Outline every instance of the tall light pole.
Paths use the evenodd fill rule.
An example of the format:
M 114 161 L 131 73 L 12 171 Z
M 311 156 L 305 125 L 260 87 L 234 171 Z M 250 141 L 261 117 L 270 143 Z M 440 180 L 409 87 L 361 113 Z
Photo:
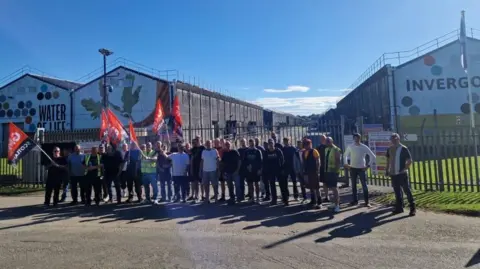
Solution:
M 103 91 L 104 95 L 103 102 L 104 109 L 107 109 L 108 107 L 108 93 L 107 78 L 106 61 L 107 57 L 113 54 L 113 52 L 107 49 L 103 48 L 102 48 L 98 50 L 101 55 L 102 53 L 103 57 Z

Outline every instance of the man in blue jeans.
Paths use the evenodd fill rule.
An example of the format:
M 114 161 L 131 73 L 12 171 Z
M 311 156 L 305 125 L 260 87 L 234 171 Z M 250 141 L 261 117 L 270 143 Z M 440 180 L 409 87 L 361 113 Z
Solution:
M 350 171 L 351 179 L 352 190 L 353 200 L 350 204 L 352 206 L 358 205 L 357 184 L 357 177 L 359 178 L 361 183 L 366 207 L 371 207 L 369 202 L 367 180 L 366 175 L 366 171 L 370 166 L 369 164 L 374 162 L 376 158 L 375 154 L 371 151 L 369 147 L 364 144 L 360 142 L 360 134 L 354 134 L 353 137 L 354 143 L 348 146 L 343 157 L 344 159 L 344 167 Z M 367 164 L 365 157 L 368 155 L 369 157 L 369 163 Z M 347 163 L 348 159 L 350 159 L 350 164 Z
M 171 182 L 172 184 L 171 167 L 172 165 L 170 160 L 163 149 L 161 141 L 157 141 L 156 145 L 157 157 L 157 176 L 160 183 L 160 193 L 161 197 L 160 202 L 170 202 L 172 198 L 172 189 Z
M 221 160 L 221 164 L 224 178 L 227 182 L 228 187 L 229 191 L 229 196 L 228 205 L 234 205 L 236 201 L 235 200 L 235 190 L 240 198 L 243 196 L 242 189 L 240 186 L 240 178 L 239 173 L 241 166 L 241 161 L 239 152 L 236 150 L 231 148 L 231 143 L 227 140 L 224 145 L 225 145 L 223 156 Z

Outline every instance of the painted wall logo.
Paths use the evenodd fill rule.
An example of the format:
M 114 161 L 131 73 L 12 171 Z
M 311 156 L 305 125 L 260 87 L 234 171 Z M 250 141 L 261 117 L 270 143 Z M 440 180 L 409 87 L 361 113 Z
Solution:
M 405 82 L 407 92 L 414 91 L 412 92 L 418 91 L 445 90 L 468 89 L 468 79 L 466 75 L 465 76 L 457 78 L 448 77 L 440 78 L 421 79 L 417 80 L 411 80 L 407 79 Z M 433 76 L 441 76 L 443 73 L 443 67 L 437 64 L 436 63 L 436 59 L 430 55 L 426 55 L 423 60 L 425 65 L 430 67 L 430 71 Z M 480 76 L 473 76 L 470 78 L 470 82 L 473 88 L 480 88 Z
M 59 104 L 55 105 L 49 104 L 43 105 L 41 104 L 37 106 L 39 103 L 47 101 L 50 103 L 60 98 L 62 94 L 57 90 L 49 90 L 48 85 L 44 84 L 39 87 L 40 89 L 36 95 L 37 102 L 35 99 L 35 95 L 37 87 L 28 87 L 33 94 L 32 95 L 28 94 L 20 96 L 16 95 L 10 96 L 4 94 L 0 94 L 0 118 L 15 119 L 23 118 L 24 124 L 24 130 L 30 132 L 34 132 L 37 127 L 45 128 L 48 130 L 65 130 L 68 126 L 66 114 L 67 109 L 65 104 Z M 28 97 L 33 95 L 33 99 L 30 101 Z

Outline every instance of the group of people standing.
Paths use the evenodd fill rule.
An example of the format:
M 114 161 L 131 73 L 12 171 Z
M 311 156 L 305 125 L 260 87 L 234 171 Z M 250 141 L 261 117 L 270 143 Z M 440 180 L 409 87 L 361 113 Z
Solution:
M 67 156 L 61 156 L 59 147 L 54 148 L 52 162 L 49 166 L 45 197 L 45 205 L 49 206 L 53 191 L 53 205 L 58 205 L 61 186 L 70 185 L 73 206 L 78 203 L 78 186 L 80 190 L 80 201 L 88 207 L 92 202 L 92 191 L 95 204 L 99 205 L 102 200 L 106 203 L 113 202 L 112 184 L 115 189 L 116 203 L 122 203 L 122 198 L 126 198 L 126 202 L 134 202 L 159 204 L 163 202 L 206 203 L 227 201 L 230 205 L 247 200 L 251 202 L 268 202 L 273 205 L 278 203 L 277 182 L 280 190 L 281 202 L 285 205 L 289 205 L 290 195 L 289 178 L 292 183 L 293 197 L 296 201 L 301 198 L 304 203 L 307 199 L 307 188 L 310 192 L 310 205 L 318 209 L 325 203 L 332 201 L 331 209 L 335 212 L 340 212 L 340 199 L 337 185 L 342 162 L 342 151 L 335 144 L 331 137 L 321 136 L 321 146 L 313 148 L 312 141 L 306 138 L 293 145 L 288 137 L 283 138 L 283 144 L 279 143 L 273 133 L 272 137 L 261 145 L 259 139 L 239 139 L 239 147 L 235 148 L 232 142 L 224 139 L 209 140 L 202 143 L 201 137 L 197 136 L 191 144 L 178 141 L 172 145 L 169 151 L 161 142 L 142 144 L 139 149 L 134 143 L 130 148 L 124 143 L 118 151 L 112 145 L 93 147 L 90 154 L 82 154 L 80 146 L 76 145 L 74 153 Z M 350 170 L 354 200 L 351 205 L 358 205 L 356 182 L 358 176 L 362 185 L 365 199 L 365 206 L 370 207 L 366 175 L 369 166 L 365 160 L 365 156 L 369 155 L 371 163 L 376 157 L 367 146 L 360 142 L 360 135 L 354 135 L 355 143 L 347 148 L 343 161 L 345 168 Z M 409 168 L 392 162 L 392 168 L 401 171 Z M 403 183 L 398 185 L 397 189 L 405 188 Z M 320 181 L 323 186 L 323 197 L 320 188 Z M 403 150 L 400 157 L 407 158 Z M 333 200 L 330 200 L 329 193 L 333 193 Z M 413 201 L 411 205 L 414 214 Z M 228 201 L 226 191 L 228 187 Z M 212 189 L 213 195 L 209 196 Z M 411 197 L 411 192 L 406 195 Z

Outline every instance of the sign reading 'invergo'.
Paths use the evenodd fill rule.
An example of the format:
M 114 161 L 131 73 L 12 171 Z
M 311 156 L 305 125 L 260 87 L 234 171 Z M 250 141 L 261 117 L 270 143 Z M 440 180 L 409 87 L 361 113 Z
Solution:
M 396 111 L 398 116 L 420 117 L 407 123 L 419 129 L 424 116 L 430 116 L 435 113 L 440 116 L 447 115 L 468 115 L 472 110 L 480 114 L 480 41 L 469 38 L 468 43 L 470 63 L 469 64 L 469 77 L 465 72 L 461 64 L 460 55 L 460 46 L 458 42 L 453 42 L 428 54 L 396 67 L 393 69 L 394 95 Z M 471 87 L 472 97 L 472 108 L 469 103 L 470 101 L 468 90 L 469 85 Z M 457 125 L 453 116 L 451 122 L 441 122 L 445 124 Z
M 455 78 L 440 78 L 432 79 L 410 80 L 407 79 L 405 84 L 407 92 L 414 91 L 437 90 L 447 90 L 464 89 L 468 89 L 468 79 L 465 75 L 465 77 Z M 474 88 L 480 88 L 480 76 L 472 76 L 470 79 L 471 86 Z

